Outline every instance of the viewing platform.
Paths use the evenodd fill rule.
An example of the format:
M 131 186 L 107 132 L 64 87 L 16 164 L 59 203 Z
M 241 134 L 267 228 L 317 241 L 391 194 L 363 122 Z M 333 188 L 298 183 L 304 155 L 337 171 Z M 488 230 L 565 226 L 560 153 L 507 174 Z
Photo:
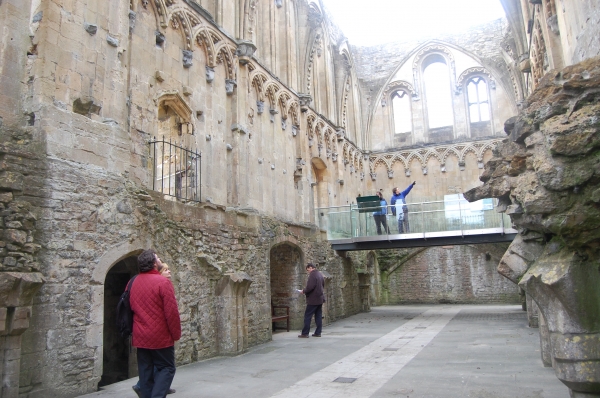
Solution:
M 398 233 L 398 224 L 396 216 L 392 214 L 392 206 L 388 205 L 385 210 L 385 219 L 387 223 L 387 230 L 381 226 L 381 234 L 377 233 L 376 223 L 373 213 L 382 210 L 377 202 L 361 201 L 357 204 L 315 209 L 318 226 L 327 231 L 328 240 L 334 250 L 341 251 L 364 250 L 436 246 L 509 242 L 513 240 L 517 233 L 512 227 L 509 216 L 496 212 L 497 199 L 486 199 L 471 203 L 467 202 L 461 195 L 446 195 L 444 200 L 415 203 L 407 203 L 408 214 L 408 231 Z

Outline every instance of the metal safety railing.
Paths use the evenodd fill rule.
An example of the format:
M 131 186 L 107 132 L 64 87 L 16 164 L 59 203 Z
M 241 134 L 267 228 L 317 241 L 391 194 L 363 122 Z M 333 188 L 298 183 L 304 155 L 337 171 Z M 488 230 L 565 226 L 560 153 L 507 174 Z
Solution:
M 467 202 L 461 195 L 452 195 L 456 198 L 434 201 L 415 203 L 407 203 L 408 213 L 403 213 L 409 221 L 403 224 L 402 234 L 420 234 L 425 235 L 431 233 L 442 235 L 446 232 L 453 234 L 477 230 L 512 230 L 509 216 L 496 212 L 495 208 L 497 204 L 497 199 L 486 199 L 471 203 Z M 351 205 L 315 209 L 315 219 L 320 228 L 327 231 L 328 240 L 338 240 L 368 237 L 376 237 L 380 235 L 399 235 L 398 217 L 392 213 L 392 206 L 385 207 L 384 223 L 377 221 L 373 214 L 382 210 L 381 206 L 368 207 Z M 377 227 L 379 222 L 379 232 Z
M 201 153 L 196 150 L 193 151 L 169 140 L 165 141 L 164 137 L 160 140 L 154 139 L 149 142 L 151 155 L 153 159 L 152 189 L 165 195 L 186 201 L 201 202 Z

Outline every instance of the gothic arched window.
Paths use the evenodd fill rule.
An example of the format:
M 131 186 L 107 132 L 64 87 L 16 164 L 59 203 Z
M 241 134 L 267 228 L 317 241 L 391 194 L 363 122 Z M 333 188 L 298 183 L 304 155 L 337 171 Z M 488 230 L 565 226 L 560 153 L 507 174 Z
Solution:
M 397 91 L 391 95 L 392 99 L 393 122 L 395 134 L 406 133 L 410 133 L 412 130 L 412 125 L 411 106 L 410 95 L 405 91 Z
M 423 69 L 423 81 L 427 108 L 428 126 L 430 129 L 449 126 L 452 126 L 454 122 L 451 91 L 449 77 L 449 70 L 444 58 L 438 55 L 430 57 L 430 63 Z
M 484 77 L 476 76 L 467 81 L 467 97 L 470 123 L 485 122 L 490 120 L 490 108 L 488 90 L 488 85 Z

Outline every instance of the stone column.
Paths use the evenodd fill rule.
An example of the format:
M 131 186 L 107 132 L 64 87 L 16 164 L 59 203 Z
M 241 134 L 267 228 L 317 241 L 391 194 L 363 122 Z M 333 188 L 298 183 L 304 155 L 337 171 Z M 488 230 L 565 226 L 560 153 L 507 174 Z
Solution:
M 1 272 L 0 277 L 0 372 L 2 379 L 0 386 L 0 398 L 17 398 L 19 394 L 19 387 L 21 344 L 22 335 L 29 326 L 29 321 L 31 317 L 33 297 L 37 292 L 43 283 L 42 275 L 37 273 Z
M 525 289 L 538 305 L 543 325 L 540 329 L 542 353 L 542 357 L 546 366 L 548 359 L 545 351 L 550 351 L 551 362 L 557 377 L 571 390 L 572 396 L 600 396 L 600 314 L 600 276 L 597 263 L 583 258 L 569 248 L 560 248 L 555 244 L 549 244 L 542 255 L 523 277 L 519 285 Z M 543 334 L 547 326 L 548 340 Z
M 237 272 L 224 275 L 217 284 L 216 289 L 217 309 L 216 313 L 217 319 L 217 335 L 218 353 L 221 355 L 236 355 L 245 351 L 248 347 L 248 325 L 247 302 L 247 292 L 252 281 L 246 273 L 242 272 Z

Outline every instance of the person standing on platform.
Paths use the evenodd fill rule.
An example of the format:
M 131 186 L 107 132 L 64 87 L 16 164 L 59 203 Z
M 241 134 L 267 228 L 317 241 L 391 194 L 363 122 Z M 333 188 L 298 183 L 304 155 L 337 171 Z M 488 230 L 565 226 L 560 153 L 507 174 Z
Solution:
M 325 301 L 324 288 L 324 277 L 316 268 L 314 264 L 308 263 L 306 266 L 306 270 L 309 274 L 307 283 L 305 288 L 299 292 L 306 296 L 306 308 L 304 318 L 304 326 L 301 333 L 298 337 L 301 338 L 309 338 L 311 320 L 314 314 L 316 327 L 313 337 L 321 337 L 322 327 L 322 306 Z
M 391 198 L 392 212 L 396 216 L 398 224 L 398 232 L 401 234 L 410 232 L 409 226 L 408 215 L 408 208 L 405 199 L 416 183 L 416 180 L 403 191 L 401 193 L 397 187 L 393 188 L 393 194 Z
M 379 191 L 377 191 L 376 194 L 379 198 L 380 204 L 380 209 L 374 212 L 373 215 L 376 225 L 378 235 L 382 235 L 382 231 L 381 226 L 383 226 L 384 233 L 390 234 L 389 228 L 387 224 L 387 201 L 383 197 L 382 193 Z

